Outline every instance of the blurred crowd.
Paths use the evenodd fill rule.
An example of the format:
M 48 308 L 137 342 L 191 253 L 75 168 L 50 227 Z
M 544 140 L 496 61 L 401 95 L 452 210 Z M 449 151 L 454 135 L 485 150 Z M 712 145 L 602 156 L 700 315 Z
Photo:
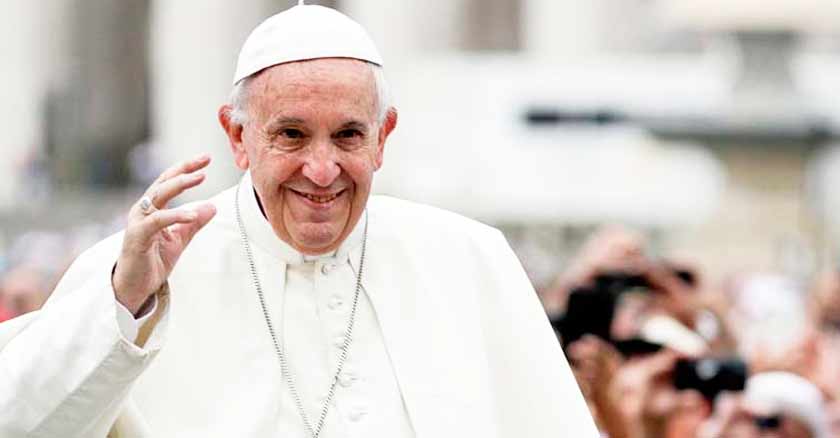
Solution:
M 827 272 L 807 283 L 775 273 L 742 273 L 730 276 L 721 284 L 710 284 L 697 268 L 682 262 L 652 258 L 645 253 L 648 243 L 642 235 L 620 227 L 606 227 L 594 233 L 551 287 L 541 292 L 541 298 L 597 424 L 606 437 L 617 438 L 840 438 L 840 271 Z M 121 226 L 118 220 L 112 224 L 83 226 L 66 233 L 31 232 L 18 237 L 0 253 L 0 321 L 40 308 L 67 267 L 78 253 Z
M 595 419 L 604 436 L 612 438 L 840 438 L 840 272 L 827 272 L 806 283 L 774 273 L 735 273 L 720 284 L 710 284 L 695 267 L 646 255 L 647 243 L 642 235 L 615 226 L 595 232 L 553 286 L 540 295 Z
M 66 269 L 81 252 L 122 227 L 124 219 L 120 218 L 108 223 L 90 223 L 78 226 L 63 232 L 36 230 L 21 234 L 13 239 L 8 245 L 0 246 L 0 322 L 40 308 L 47 299 Z

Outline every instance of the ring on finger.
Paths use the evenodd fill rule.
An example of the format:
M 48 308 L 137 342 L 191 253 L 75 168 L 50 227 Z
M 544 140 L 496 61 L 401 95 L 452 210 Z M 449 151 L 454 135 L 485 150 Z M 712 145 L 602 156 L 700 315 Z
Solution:
M 155 208 L 151 198 L 148 196 L 144 196 L 139 200 L 139 205 L 141 210 L 144 215 L 148 215 L 152 213 Z

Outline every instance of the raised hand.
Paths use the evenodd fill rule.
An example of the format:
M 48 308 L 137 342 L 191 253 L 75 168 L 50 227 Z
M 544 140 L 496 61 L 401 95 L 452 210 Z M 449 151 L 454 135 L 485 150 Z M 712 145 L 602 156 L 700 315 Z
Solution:
M 172 167 L 163 172 L 146 191 L 143 199 L 148 198 L 152 204 L 145 207 L 139 201 L 130 210 L 122 247 L 112 278 L 112 283 L 117 300 L 136 316 L 144 302 L 164 284 L 180 256 L 195 234 L 212 219 L 217 210 L 211 203 L 202 203 L 195 206 L 167 209 L 167 205 L 172 199 L 185 191 L 202 183 L 206 175 L 199 171 L 210 163 L 210 156 L 202 156 Z

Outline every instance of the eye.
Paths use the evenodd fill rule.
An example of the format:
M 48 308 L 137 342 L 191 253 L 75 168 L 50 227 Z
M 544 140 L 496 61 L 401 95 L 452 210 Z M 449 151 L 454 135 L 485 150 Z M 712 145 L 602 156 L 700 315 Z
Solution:
M 280 136 L 290 139 L 299 139 L 303 138 L 304 134 L 301 130 L 293 128 L 285 128 L 280 131 Z
M 335 136 L 340 139 L 350 139 L 363 137 L 363 133 L 357 129 L 346 129 L 339 131 Z

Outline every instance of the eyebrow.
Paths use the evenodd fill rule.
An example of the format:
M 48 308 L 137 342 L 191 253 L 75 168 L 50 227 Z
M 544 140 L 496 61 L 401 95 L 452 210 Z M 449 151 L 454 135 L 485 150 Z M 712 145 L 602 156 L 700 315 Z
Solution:
M 302 119 L 294 117 L 282 117 L 269 121 L 265 126 L 267 130 L 272 130 L 284 125 L 305 125 L 305 121 Z M 367 131 L 367 125 L 358 120 L 351 120 L 344 123 L 338 128 L 339 130 L 348 129 L 356 129 L 362 131 Z
M 297 124 L 301 125 L 305 123 L 302 119 L 291 117 L 281 117 L 270 121 L 265 125 L 268 130 L 274 129 L 280 126 L 284 125 L 293 124 Z
M 347 122 L 346 122 L 339 127 L 340 130 L 345 129 L 356 129 L 362 131 L 366 130 L 367 126 L 363 123 L 359 121 L 352 120 Z

